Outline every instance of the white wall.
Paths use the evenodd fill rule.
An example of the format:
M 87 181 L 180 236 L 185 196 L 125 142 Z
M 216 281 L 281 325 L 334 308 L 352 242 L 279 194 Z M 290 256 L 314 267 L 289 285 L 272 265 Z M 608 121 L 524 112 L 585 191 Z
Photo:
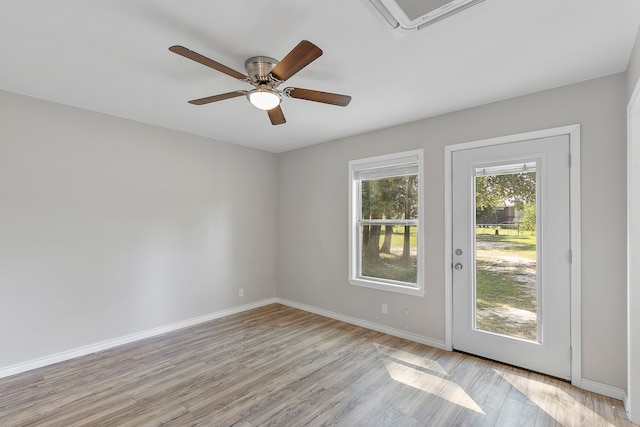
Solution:
M 628 99 L 630 99 L 636 86 L 636 84 L 640 79 L 640 29 L 639 29 L 633 49 L 631 53 L 629 62 L 627 68 L 627 91 Z
M 408 331 L 430 340 L 445 341 L 444 276 L 443 147 L 452 144 L 573 124 L 582 124 L 582 190 L 582 312 L 583 378 L 624 389 L 626 385 L 626 223 L 626 143 L 625 120 L 626 74 L 618 74 L 602 78 L 432 118 L 413 123 L 280 154 L 278 172 L 279 202 L 278 297 L 405 331 L 404 304 L 409 308 Z M 426 295 L 421 298 L 350 286 L 347 281 L 347 164 L 349 160 L 417 148 L 425 149 Z M 389 316 L 380 314 L 381 303 L 389 304 Z
M 627 304 L 628 322 L 628 364 L 627 407 L 631 420 L 636 423 L 640 423 L 640 367 L 638 363 L 640 359 L 640 225 L 638 221 L 640 214 L 640 93 L 635 91 L 640 89 L 640 30 L 630 60 L 628 68 L 628 94 L 636 96 L 631 101 L 628 119 L 629 137 L 627 149 L 628 163 L 627 173 L 628 177 L 628 218 L 628 300 Z
M 272 154 L 5 92 L 0 94 L 0 368 L 253 302 L 276 296 L 277 160 Z M 244 288 L 245 298 L 238 298 L 238 288 Z

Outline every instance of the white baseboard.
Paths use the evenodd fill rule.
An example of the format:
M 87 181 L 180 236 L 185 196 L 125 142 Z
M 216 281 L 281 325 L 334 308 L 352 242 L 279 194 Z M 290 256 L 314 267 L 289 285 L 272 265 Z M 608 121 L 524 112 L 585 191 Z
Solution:
M 626 393 L 623 389 L 583 378 L 578 382 L 581 384 L 574 384 L 579 388 L 623 401 L 626 399 Z
M 627 392 L 625 390 L 624 394 L 624 398 L 621 400 L 623 400 L 624 408 L 628 418 L 632 418 L 630 416 L 630 412 L 628 396 Z
M 192 326 L 234 314 L 242 312 L 278 302 L 273 298 L 248 304 L 193 318 L 167 325 L 104 341 L 64 352 L 29 361 L 6 367 L 0 367 L 0 378 L 1 378 L 68 360 L 119 346 Z
M 434 347 L 440 349 L 445 349 L 445 342 L 429 338 L 419 335 L 389 327 L 366 321 L 315 307 L 295 302 L 284 299 L 278 298 L 276 302 L 285 305 L 302 310 L 358 326 L 384 333 L 394 336 Z

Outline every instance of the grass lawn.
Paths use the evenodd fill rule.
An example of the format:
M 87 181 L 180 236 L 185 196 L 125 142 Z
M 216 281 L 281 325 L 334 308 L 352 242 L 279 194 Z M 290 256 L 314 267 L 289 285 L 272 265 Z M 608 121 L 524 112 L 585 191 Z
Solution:
M 535 260 L 537 239 L 535 234 L 529 233 L 522 233 L 519 235 L 505 235 L 483 234 L 476 232 L 476 242 L 501 243 L 499 246 L 503 247 L 504 250 L 521 252 L 521 255 Z M 481 231 L 485 229 L 477 229 Z
M 402 250 L 404 242 L 404 227 L 394 226 L 391 241 L 392 252 L 394 248 L 398 251 Z M 410 244 L 412 248 L 416 248 L 417 244 L 417 240 L 416 227 L 411 227 L 410 238 Z M 384 227 L 381 234 L 380 246 L 384 239 Z
M 536 235 L 522 234 L 518 235 L 506 235 L 484 234 L 477 235 L 476 264 L 476 291 L 477 325 L 478 329 L 535 340 L 537 332 L 536 314 L 537 310 L 537 295 L 535 283 Z
M 529 250 L 535 250 L 536 241 L 537 239 L 535 234 L 529 233 L 524 234 L 522 231 L 520 235 L 503 235 L 487 234 L 477 233 L 476 239 L 480 241 L 505 242 L 513 244 L 514 246 L 519 245 L 527 245 Z
M 404 260 L 399 256 L 391 254 L 380 254 L 380 260 L 377 262 L 368 262 L 363 259 L 362 272 L 364 276 L 381 278 L 410 283 L 417 283 L 417 265 L 415 256 L 409 258 L 409 260 Z
M 493 270 L 490 266 L 482 265 L 478 264 L 476 275 L 476 303 L 478 309 L 506 306 L 535 312 L 536 306 L 535 295 L 533 295 L 526 289 L 526 285 L 511 274 Z

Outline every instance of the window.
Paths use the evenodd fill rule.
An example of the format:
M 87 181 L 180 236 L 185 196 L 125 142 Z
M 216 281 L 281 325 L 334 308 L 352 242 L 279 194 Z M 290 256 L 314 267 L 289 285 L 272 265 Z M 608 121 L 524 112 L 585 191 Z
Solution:
M 349 203 L 350 230 L 349 243 L 349 282 L 353 285 L 362 286 L 420 296 L 424 294 L 423 275 L 422 180 L 422 149 L 395 154 L 351 161 L 349 163 Z

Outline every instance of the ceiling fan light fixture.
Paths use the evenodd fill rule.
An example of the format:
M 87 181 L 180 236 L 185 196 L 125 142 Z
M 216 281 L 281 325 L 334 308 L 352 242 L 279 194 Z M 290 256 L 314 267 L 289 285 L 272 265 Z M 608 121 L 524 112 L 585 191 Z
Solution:
M 278 106 L 282 100 L 281 95 L 274 91 L 266 88 L 257 88 L 248 92 L 247 93 L 247 97 L 251 103 L 257 108 L 263 110 L 270 110 Z
M 350 96 L 337 94 L 302 88 L 288 87 L 283 90 L 277 89 L 279 85 L 293 76 L 323 54 L 322 50 L 307 40 L 302 40 L 280 61 L 270 57 L 258 56 L 247 59 L 245 63 L 246 75 L 187 48 L 179 45 L 170 46 L 169 50 L 174 53 L 213 69 L 237 80 L 251 85 L 255 88 L 249 91 L 239 90 L 187 101 L 193 105 L 202 105 L 225 100 L 245 95 L 249 102 L 259 109 L 267 112 L 272 125 L 279 125 L 287 123 L 280 105 L 283 96 L 344 107 L 348 105 L 351 100 Z

